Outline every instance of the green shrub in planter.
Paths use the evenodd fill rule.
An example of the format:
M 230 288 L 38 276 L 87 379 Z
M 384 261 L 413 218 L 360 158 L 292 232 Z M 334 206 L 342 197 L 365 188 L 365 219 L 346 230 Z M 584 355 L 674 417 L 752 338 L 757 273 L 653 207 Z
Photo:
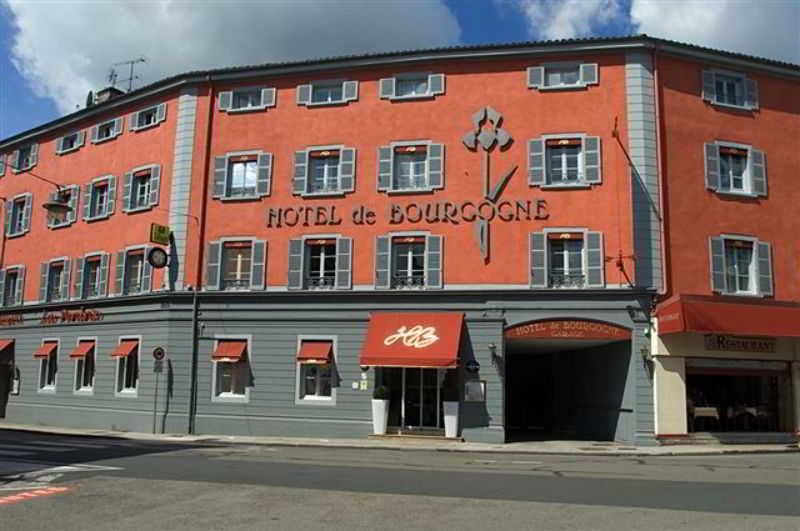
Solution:
M 386 386 L 380 385 L 382 386 L 378 386 L 374 389 L 373 396 L 374 399 L 383 400 L 389 400 L 389 391 Z

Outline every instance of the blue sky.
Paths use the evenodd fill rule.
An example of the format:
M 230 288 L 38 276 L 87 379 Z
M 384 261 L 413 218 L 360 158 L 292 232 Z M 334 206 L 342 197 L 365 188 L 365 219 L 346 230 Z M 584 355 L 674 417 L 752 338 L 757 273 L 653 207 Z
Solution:
M 87 91 L 107 85 L 107 75 L 113 63 L 142 56 L 148 60 L 137 68 L 137 87 L 177 73 L 198 69 L 351 54 L 465 44 L 477 44 L 645 33 L 674 40 L 792 62 L 800 64 L 800 0 L 262 0 L 0 0 L 0 140 L 72 112 L 84 103 Z M 121 70 L 120 79 L 128 76 Z

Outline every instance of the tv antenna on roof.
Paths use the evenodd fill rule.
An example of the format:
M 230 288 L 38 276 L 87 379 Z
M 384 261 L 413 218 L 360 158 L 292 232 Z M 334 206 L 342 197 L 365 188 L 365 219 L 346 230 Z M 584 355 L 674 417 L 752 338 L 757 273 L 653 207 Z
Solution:
M 147 59 L 143 56 L 136 59 L 114 63 L 110 71 L 109 78 L 109 82 L 113 85 L 115 85 L 117 81 L 117 72 L 113 67 L 125 65 L 129 65 L 129 78 L 121 80 L 123 82 L 128 81 L 128 93 L 132 90 L 133 81 L 140 79 L 138 75 L 134 75 L 134 66 L 138 63 L 145 63 Z

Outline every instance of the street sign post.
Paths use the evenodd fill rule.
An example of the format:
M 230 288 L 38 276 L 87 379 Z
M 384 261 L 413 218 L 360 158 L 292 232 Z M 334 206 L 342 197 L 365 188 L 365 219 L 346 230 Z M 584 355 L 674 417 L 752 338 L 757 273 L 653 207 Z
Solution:
M 170 237 L 171 231 L 169 226 L 162 225 L 154 223 L 151 223 L 150 230 L 150 242 L 159 244 L 164 245 L 170 245 Z
M 166 354 L 165 349 L 160 346 L 153 347 L 152 354 L 154 359 L 153 366 L 153 371 L 155 375 L 154 405 L 153 408 L 153 434 L 156 434 L 157 416 L 158 390 L 159 388 L 159 376 L 163 371 L 164 361 Z

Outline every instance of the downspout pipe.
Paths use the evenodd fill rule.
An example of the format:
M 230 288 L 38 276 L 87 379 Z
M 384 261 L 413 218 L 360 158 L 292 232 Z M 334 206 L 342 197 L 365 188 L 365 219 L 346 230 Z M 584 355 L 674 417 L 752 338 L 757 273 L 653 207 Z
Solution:
M 661 252 L 662 272 L 662 282 L 661 286 L 657 292 L 659 299 L 669 293 L 668 281 L 669 277 L 668 272 L 668 267 L 666 237 L 666 227 L 665 220 L 667 213 L 665 209 L 665 201 L 664 170 L 662 161 L 661 114 L 660 96 L 661 92 L 658 63 L 659 55 L 659 43 L 655 41 L 653 51 L 653 64 L 655 111 L 656 135 L 657 176 L 659 195 L 659 210 L 661 213 L 659 224 Z

